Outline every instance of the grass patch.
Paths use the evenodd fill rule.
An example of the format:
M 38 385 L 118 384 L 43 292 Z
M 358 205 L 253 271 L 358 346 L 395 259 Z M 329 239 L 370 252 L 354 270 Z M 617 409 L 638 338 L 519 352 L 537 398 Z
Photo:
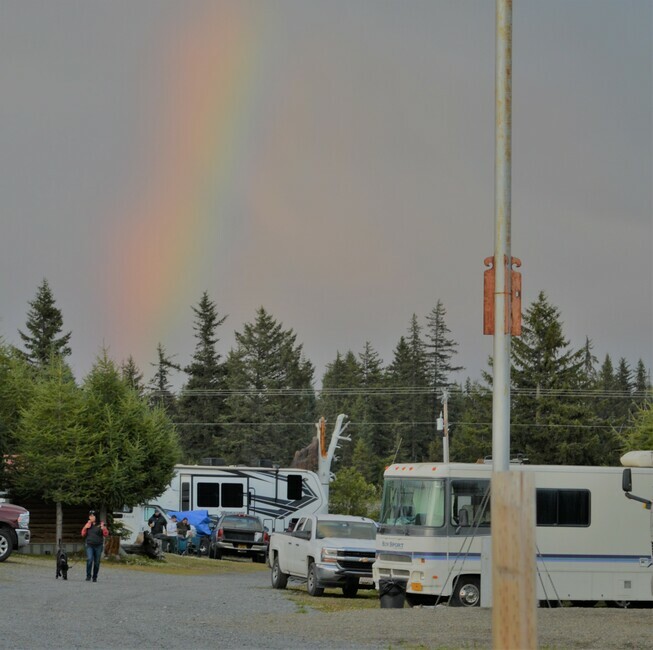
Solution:
M 117 568 L 151 573 L 185 575 L 209 575 L 231 573 L 254 573 L 264 571 L 269 571 L 268 565 L 255 563 L 248 559 L 228 558 L 221 560 L 215 560 L 204 557 L 190 557 L 166 554 L 163 560 L 156 560 L 140 555 L 129 555 L 118 558 L 102 558 L 102 568 Z M 55 564 L 54 555 L 31 555 L 18 553 L 13 555 L 6 561 L 15 564 L 36 565 Z M 69 553 L 69 561 L 72 565 L 86 562 L 86 556 L 84 552 Z
M 321 597 L 312 597 L 307 592 L 304 584 L 288 585 L 286 593 L 292 602 L 296 604 L 299 613 L 304 613 L 309 610 L 313 610 L 325 612 L 336 612 L 367 609 L 378 609 L 380 605 L 378 594 L 375 590 L 361 590 L 355 598 L 346 598 L 339 589 L 326 589 Z

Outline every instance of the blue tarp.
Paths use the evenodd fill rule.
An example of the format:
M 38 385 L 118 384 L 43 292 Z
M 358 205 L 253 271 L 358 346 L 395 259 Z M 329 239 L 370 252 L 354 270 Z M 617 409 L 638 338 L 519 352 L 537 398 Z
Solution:
M 209 523 L 210 521 L 207 509 L 206 510 L 178 511 L 169 510 L 165 511 L 168 516 L 175 515 L 180 522 L 183 518 L 187 518 L 189 523 L 194 526 L 198 535 L 210 535 Z

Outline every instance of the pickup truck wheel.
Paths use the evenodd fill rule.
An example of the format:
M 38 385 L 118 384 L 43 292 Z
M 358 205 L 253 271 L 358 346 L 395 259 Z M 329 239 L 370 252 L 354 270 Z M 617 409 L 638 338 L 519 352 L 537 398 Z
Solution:
M 358 580 L 348 582 L 348 583 L 342 587 L 343 595 L 348 598 L 352 598 L 356 596 L 359 588 L 359 584 Z
M 0 529 L 0 562 L 4 561 L 11 555 L 13 548 L 12 541 L 10 535 L 7 531 Z
M 288 574 L 283 573 L 280 568 L 278 558 L 275 557 L 271 572 L 271 579 L 272 587 L 276 589 L 283 589 L 286 587 L 288 579 Z
M 318 582 L 317 571 L 314 563 L 310 563 L 307 580 L 307 590 L 309 595 L 313 596 L 318 597 L 322 595 L 324 591 L 323 587 L 318 586 Z

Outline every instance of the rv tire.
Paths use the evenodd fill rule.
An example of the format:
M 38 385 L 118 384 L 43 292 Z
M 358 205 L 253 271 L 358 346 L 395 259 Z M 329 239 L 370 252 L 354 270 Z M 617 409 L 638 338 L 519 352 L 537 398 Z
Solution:
M 450 600 L 450 605 L 458 607 L 476 607 L 480 606 L 480 578 L 477 576 L 461 576 L 457 579 L 455 587 Z

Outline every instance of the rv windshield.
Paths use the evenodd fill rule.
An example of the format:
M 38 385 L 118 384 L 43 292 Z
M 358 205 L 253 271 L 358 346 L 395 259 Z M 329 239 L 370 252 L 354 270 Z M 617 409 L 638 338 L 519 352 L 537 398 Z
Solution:
M 445 515 L 445 484 L 443 480 L 392 478 L 385 480 L 384 486 L 379 524 L 392 525 L 410 525 L 440 527 L 444 525 Z

